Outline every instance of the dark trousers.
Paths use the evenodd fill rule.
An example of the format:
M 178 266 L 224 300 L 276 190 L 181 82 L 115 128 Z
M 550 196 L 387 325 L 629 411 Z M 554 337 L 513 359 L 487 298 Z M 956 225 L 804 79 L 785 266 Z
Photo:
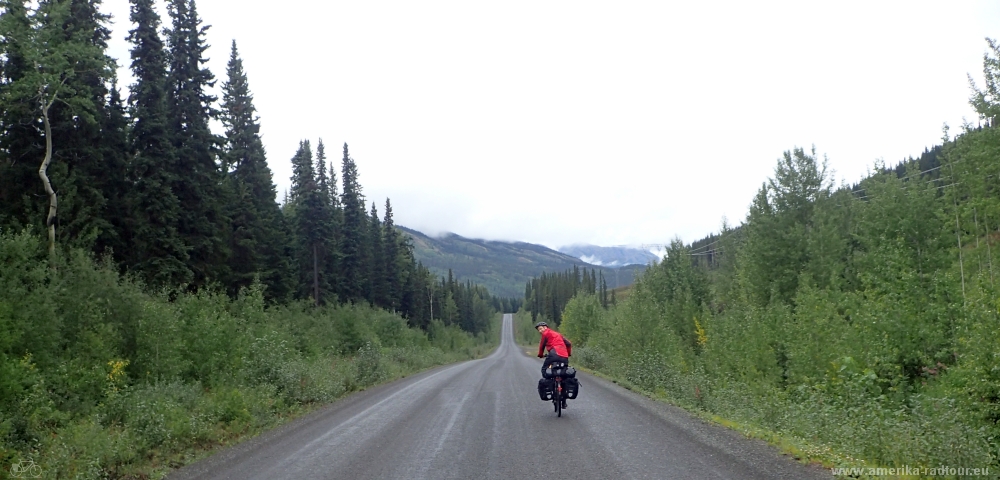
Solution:
M 568 358 L 557 355 L 554 350 L 550 350 L 548 354 L 545 358 L 541 370 L 543 378 L 549 378 L 546 372 L 547 369 L 551 364 L 560 362 L 568 365 Z

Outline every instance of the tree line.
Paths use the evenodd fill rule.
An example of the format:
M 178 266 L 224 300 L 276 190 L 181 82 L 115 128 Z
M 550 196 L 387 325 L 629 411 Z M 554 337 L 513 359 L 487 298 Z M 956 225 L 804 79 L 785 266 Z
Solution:
M 411 244 L 395 229 L 391 202 L 386 198 L 380 219 L 377 203 L 368 204 L 360 185 L 357 166 L 344 143 L 339 178 L 322 142 L 302 141 L 292 159 L 292 185 L 280 205 L 260 135 L 260 122 L 236 42 L 232 43 L 220 100 L 209 92 L 217 80 L 206 64 L 206 31 L 193 0 L 167 0 L 168 24 L 164 29 L 153 0 L 130 0 L 130 68 L 135 79 L 124 99 L 116 79 L 116 60 L 107 55 L 108 16 L 100 12 L 100 0 L 1 0 L 0 13 L 0 230 L 48 232 L 50 250 L 83 248 L 113 261 L 120 271 L 142 281 L 150 289 L 179 288 L 193 292 L 207 287 L 224 289 L 232 296 L 259 280 L 270 302 L 309 298 L 317 305 L 340 302 L 365 302 L 403 315 L 415 326 L 426 327 L 433 318 L 482 331 L 485 314 L 476 305 L 499 309 L 513 300 L 493 298 L 485 289 L 452 280 L 438 280 L 414 258 Z M 209 125 L 217 119 L 224 134 L 214 134 Z M 458 313 L 449 310 L 449 294 Z
M 115 77 L 115 60 L 107 56 L 108 22 L 97 0 L 0 0 L 0 466 L 35 460 L 48 478 L 157 478 L 201 452 L 260 433 L 312 408 L 357 390 L 434 366 L 479 357 L 496 347 L 497 311 L 518 309 L 519 301 L 495 297 L 482 287 L 453 277 L 439 278 L 414 259 L 412 246 L 394 225 L 393 204 L 368 202 L 363 193 L 357 166 L 345 143 L 341 160 L 328 158 L 324 142 L 303 140 L 291 157 L 294 177 L 280 204 L 260 135 L 260 122 L 239 52 L 233 42 L 220 99 L 209 94 L 216 77 L 205 67 L 205 31 L 193 0 L 169 0 L 166 30 L 151 0 L 131 0 L 130 65 L 135 79 L 125 99 Z M 209 126 L 221 125 L 218 136 Z
M 558 326 L 561 322 L 566 306 L 573 297 L 579 294 L 588 295 L 596 295 L 604 309 L 617 304 L 616 295 L 613 289 L 609 291 L 607 283 L 604 278 L 603 271 L 599 272 L 592 268 L 589 272 L 575 265 L 571 270 L 549 274 L 544 272 L 539 276 L 531 279 L 525 283 L 524 309 L 530 313 L 533 323 L 542 317 L 552 322 L 554 326 Z
M 574 342 L 577 361 L 692 408 L 706 411 L 767 435 L 779 434 L 801 454 L 836 464 L 896 467 L 920 464 L 998 465 L 997 440 L 1000 436 L 1000 357 L 996 356 L 1000 317 L 1000 253 L 992 253 L 1000 234 L 1000 128 L 996 128 L 1000 105 L 1000 45 L 991 40 L 984 60 L 985 86 L 973 85 L 971 102 L 980 116 L 977 124 L 965 124 L 956 137 L 945 128 L 941 144 L 893 168 L 877 163 L 874 174 L 855 185 L 835 186 L 823 159 L 812 149 L 795 148 L 780 155 L 772 176 L 758 189 L 743 223 L 688 245 L 673 240 L 663 260 L 648 270 L 618 307 L 604 311 L 590 291 L 573 297 L 562 312 L 562 331 Z

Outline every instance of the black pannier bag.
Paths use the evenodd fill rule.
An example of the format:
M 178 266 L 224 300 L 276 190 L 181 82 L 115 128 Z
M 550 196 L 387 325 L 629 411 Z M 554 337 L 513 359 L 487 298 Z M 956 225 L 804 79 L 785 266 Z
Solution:
M 578 395 L 580 383 L 578 379 L 575 378 L 575 372 L 574 373 L 574 377 L 563 379 L 563 385 L 565 392 L 566 398 L 571 399 L 576 399 Z
M 538 392 L 541 400 L 546 401 L 552 400 L 553 393 L 554 387 L 554 380 L 544 379 L 544 378 L 539 380 L 538 385 Z
M 572 367 L 567 367 L 563 372 L 563 378 L 575 378 L 577 373 L 575 369 Z

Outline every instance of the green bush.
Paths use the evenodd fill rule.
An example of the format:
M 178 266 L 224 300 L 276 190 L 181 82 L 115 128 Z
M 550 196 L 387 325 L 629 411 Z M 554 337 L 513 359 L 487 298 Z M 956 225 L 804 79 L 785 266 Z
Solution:
M 409 327 L 400 316 L 364 305 L 341 305 L 316 308 L 305 302 L 266 306 L 259 282 L 243 289 L 235 299 L 213 290 L 192 293 L 175 291 L 146 292 L 141 285 L 117 274 L 112 266 L 92 261 L 88 256 L 75 251 L 50 258 L 38 238 L 30 234 L 0 232 L 0 379 L 0 465 L 32 459 L 52 478 L 144 478 L 190 456 L 191 452 L 234 441 L 273 426 L 291 416 L 354 391 L 430 367 L 482 355 L 497 342 L 484 333 L 474 336 L 436 321 L 427 332 Z

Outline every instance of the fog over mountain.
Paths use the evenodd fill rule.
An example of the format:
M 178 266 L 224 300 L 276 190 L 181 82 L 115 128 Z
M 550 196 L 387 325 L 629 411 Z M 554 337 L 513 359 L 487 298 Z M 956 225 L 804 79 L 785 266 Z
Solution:
M 494 295 L 516 298 L 523 296 L 526 282 L 545 273 L 562 273 L 577 267 L 587 270 L 593 269 L 606 279 L 609 289 L 631 284 L 644 269 L 647 262 L 634 263 L 629 266 L 591 263 L 578 256 L 557 251 L 545 246 L 523 242 L 511 242 L 465 238 L 453 233 L 429 235 L 398 225 L 399 230 L 408 235 L 413 246 L 415 258 L 437 276 L 447 276 L 449 271 L 461 282 L 468 280 L 485 287 Z M 626 257 L 607 254 L 602 257 L 610 261 L 620 261 Z
M 578 258 L 585 262 L 593 265 L 615 267 L 629 265 L 646 265 L 661 258 L 650 251 L 639 248 L 624 246 L 605 247 L 583 244 L 568 245 L 558 249 L 559 252 Z

